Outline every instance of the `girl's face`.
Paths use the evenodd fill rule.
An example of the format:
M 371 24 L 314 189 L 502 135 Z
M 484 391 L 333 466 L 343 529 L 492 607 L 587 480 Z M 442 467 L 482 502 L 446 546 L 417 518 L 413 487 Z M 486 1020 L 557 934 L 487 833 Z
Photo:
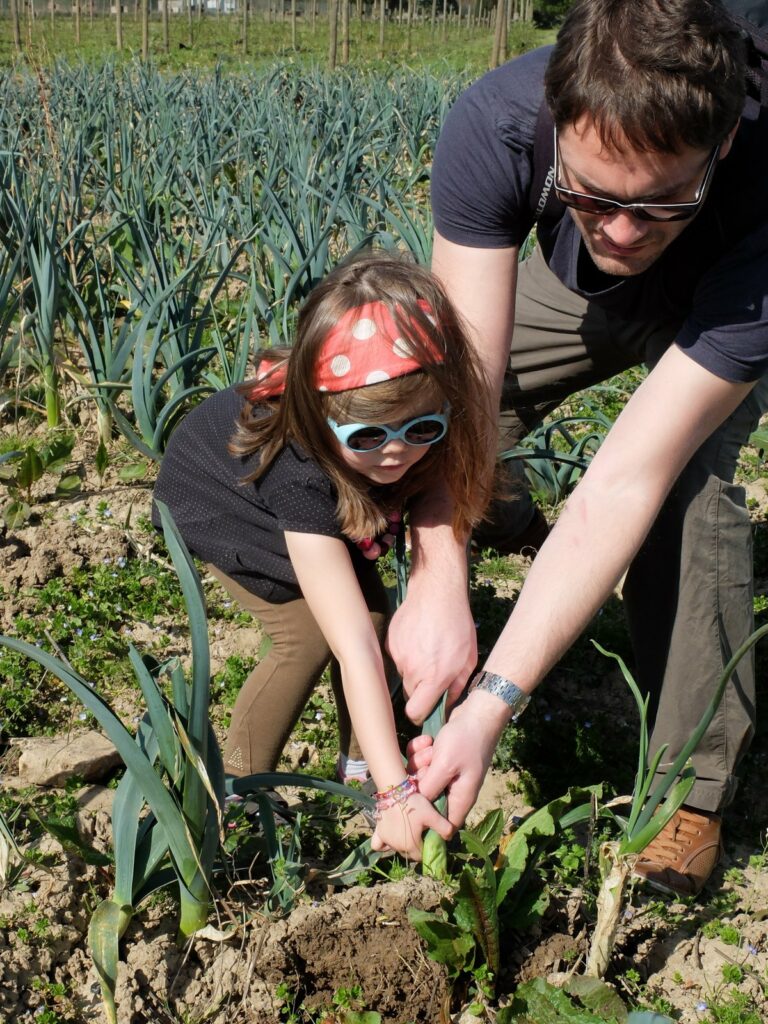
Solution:
M 413 445 L 402 439 L 391 439 L 380 447 L 370 451 L 354 451 L 337 439 L 334 439 L 342 460 L 351 468 L 377 485 L 391 484 L 399 480 L 418 462 L 427 454 L 431 446 L 427 444 Z M 436 408 L 434 401 L 426 400 L 404 411 L 396 420 L 390 420 L 384 425 L 394 430 L 417 417 L 438 413 L 440 409 Z

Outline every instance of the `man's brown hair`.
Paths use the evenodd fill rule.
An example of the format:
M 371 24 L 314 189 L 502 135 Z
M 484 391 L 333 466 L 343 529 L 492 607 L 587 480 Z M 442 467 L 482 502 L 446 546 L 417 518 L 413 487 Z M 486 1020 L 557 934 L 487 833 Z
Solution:
M 594 122 L 603 144 L 620 151 L 627 143 L 636 150 L 676 153 L 684 146 L 709 150 L 721 143 L 736 124 L 744 104 L 746 59 L 744 39 L 718 0 L 576 0 L 561 29 L 545 77 L 545 97 L 559 130 L 587 115 Z

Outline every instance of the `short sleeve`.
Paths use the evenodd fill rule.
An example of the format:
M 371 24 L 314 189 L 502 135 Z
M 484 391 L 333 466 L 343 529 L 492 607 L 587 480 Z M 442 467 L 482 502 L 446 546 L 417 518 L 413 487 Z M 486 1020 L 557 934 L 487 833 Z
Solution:
M 337 499 L 331 482 L 315 463 L 289 445 L 278 457 L 259 483 L 260 498 L 269 508 L 275 519 L 275 526 L 282 531 L 313 533 L 341 538 L 342 534 L 337 519 Z
M 768 371 L 768 296 L 766 286 L 768 279 L 768 226 L 763 226 L 743 239 L 709 269 L 700 280 L 694 295 L 692 310 L 680 330 L 677 341 L 679 347 L 698 363 L 724 379 L 735 382 L 748 382 L 756 380 Z
M 543 101 L 543 76 L 551 48 L 547 47 L 521 57 L 486 75 L 461 95 L 447 116 L 437 144 L 432 173 L 432 206 L 435 227 L 444 238 L 458 244 L 481 248 L 502 248 L 521 244 L 533 222 L 528 196 L 532 173 L 532 150 L 539 107 Z

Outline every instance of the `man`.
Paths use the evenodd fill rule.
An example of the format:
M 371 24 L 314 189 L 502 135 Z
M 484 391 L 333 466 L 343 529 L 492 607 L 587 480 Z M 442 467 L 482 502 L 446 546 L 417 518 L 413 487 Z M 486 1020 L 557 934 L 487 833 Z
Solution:
M 719 3 L 709 0 L 576 0 L 554 47 L 532 52 L 487 75 L 463 94 L 447 118 L 435 156 L 432 195 L 436 230 L 433 266 L 471 329 L 502 411 L 503 446 L 513 444 L 569 394 L 643 361 L 651 370 L 620 415 L 531 567 L 513 614 L 484 666 L 434 745 L 416 740 L 412 763 L 424 768 L 421 790 L 431 797 L 448 788 L 450 821 L 458 828 L 474 801 L 502 730 L 588 623 L 628 568 L 623 589 L 641 684 L 651 693 L 656 719 L 651 748 L 669 744 L 661 769 L 669 765 L 701 717 L 726 661 L 752 629 L 751 539 L 743 492 L 732 483 L 738 453 L 768 402 L 764 373 L 768 370 L 768 129 L 766 111 L 744 97 L 744 44 Z M 415 566 L 407 600 L 392 623 L 389 644 L 410 696 L 408 713 L 423 720 L 444 689 L 455 699 L 472 667 L 475 650 L 465 593 L 463 554 L 450 540 L 438 495 L 417 522 Z M 698 893 L 721 855 L 720 814 L 734 796 L 737 766 L 754 731 L 754 664 L 744 660 L 694 758 L 698 778 L 686 805 L 638 862 L 637 872 L 668 892 Z M 518 250 L 539 209 L 538 250 L 518 267 Z M 507 520 L 518 533 L 530 528 L 531 505 L 511 503 Z

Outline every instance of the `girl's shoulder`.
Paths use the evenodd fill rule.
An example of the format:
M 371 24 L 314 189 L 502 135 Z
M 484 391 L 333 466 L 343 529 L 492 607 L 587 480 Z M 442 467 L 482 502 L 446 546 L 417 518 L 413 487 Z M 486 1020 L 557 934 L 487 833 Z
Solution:
M 296 482 L 330 491 L 332 485 L 329 477 L 314 458 L 304 450 L 298 442 L 290 441 L 279 452 L 273 461 L 266 475 L 272 475 L 273 483 L 286 482 Z
M 246 399 L 237 390 L 238 385 L 234 385 L 215 392 L 207 396 L 184 415 L 174 434 L 181 432 L 190 432 L 203 430 L 207 433 L 212 430 L 215 432 L 218 425 L 231 429 L 245 407 Z

